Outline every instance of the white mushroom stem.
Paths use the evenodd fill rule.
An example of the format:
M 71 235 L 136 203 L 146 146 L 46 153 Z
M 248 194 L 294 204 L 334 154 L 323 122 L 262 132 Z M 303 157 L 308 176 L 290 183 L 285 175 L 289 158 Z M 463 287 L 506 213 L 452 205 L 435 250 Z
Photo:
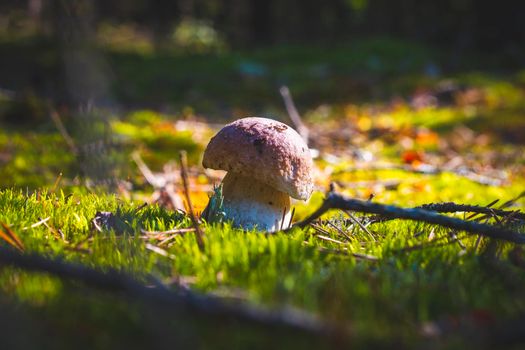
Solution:
M 290 199 L 289 195 L 252 178 L 241 176 L 232 172 L 228 172 L 223 180 L 223 193 L 224 199 L 223 206 L 227 221 L 232 219 L 234 226 L 250 229 L 257 227 L 257 229 L 272 232 L 287 228 L 290 223 Z

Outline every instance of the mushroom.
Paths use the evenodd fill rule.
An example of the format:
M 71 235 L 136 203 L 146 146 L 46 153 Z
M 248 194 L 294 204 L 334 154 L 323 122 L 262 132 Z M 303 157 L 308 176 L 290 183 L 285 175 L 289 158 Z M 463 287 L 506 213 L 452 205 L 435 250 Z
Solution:
M 310 197 L 313 188 L 312 173 L 313 162 L 308 147 L 298 133 L 286 124 L 267 118 L 250 117 L 237 120 L 221 129 L 210 141 L 204 153 L 203 167 L 228 171 L 223 180 L 223 208 L 226 220 L 231 220 L 234 226 L 249 229 L 256 227 L 261 230 L 272 231 L 287 228 L 291 220 L 290 207 L 290 196 L 297 199 L 306 200 Z

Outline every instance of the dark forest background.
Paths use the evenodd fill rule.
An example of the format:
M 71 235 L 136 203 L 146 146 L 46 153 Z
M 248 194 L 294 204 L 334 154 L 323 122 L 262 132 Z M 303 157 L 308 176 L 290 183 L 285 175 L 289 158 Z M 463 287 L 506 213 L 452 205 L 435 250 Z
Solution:
M 324 1 L 304 0 L 281 1 L 277 0 L 182 0 L 174 1 L 116 0 L 112 1 L 98 0 L 67 1 L 49 0 L 4 0 L 0 5 L 0 11 L 5 14 L 17 10 L 21 12 L 27 11 L 36 19 L 42 32 L 60 34 L 63 28 L 61 21 L 65 18 L 71 19 L 69 11 L 89 17 L 93 24 L 104 21 L 131 21 L 150 30 L 159 44 L 171 34 L 174 23 L 185 17 L 203 19 L 212 23 L 216 30 L 223 34 L 231 47 L 240 48 L 286 43 L 333 43 L 351 39 L 357 36 L 376 35 L 385 35 L 452 47 L 458 50 L 502 50 L 510 52 L 520 49 L 525 42 L 523 23 L 525 16 L 525 6 L 524 2 L 464 0 L 401 0 L 397 1 L 383 0 L 328 0 Z M 12 17 L 12 30 L 16 31 L 16 18 Z
M 300 103 L 306 106 L 351 99 L 387 99 L 394 95 L 408 93 L 425 84 L 425 79 L 474 70 L 489 71 L 499 74 L 511 74 L 522 69 L 525 58 L 525 31 L 523 27 L 525 3 L 505 1 L 441 0 L 328 0 L 324 1 L 302 0 L 181 0 L 175 1 L 153 0 L 75 0 L 5 0 L 0 3 L 0 89 L 24 95 L 33 93 L 61 104 L 73 102 L 74 107 L 95 100 L 99 106 L 115 100 L 127 107 L 145 107 L 173 111 L 189 106 L 216 116 L 235 115 L 234 107 L 246 107 L 250 112 L 261 113 L 281 103 L 276 91 L 281 84 L 289 85 Z M 26 107 L 21 115 L 30 115 Z

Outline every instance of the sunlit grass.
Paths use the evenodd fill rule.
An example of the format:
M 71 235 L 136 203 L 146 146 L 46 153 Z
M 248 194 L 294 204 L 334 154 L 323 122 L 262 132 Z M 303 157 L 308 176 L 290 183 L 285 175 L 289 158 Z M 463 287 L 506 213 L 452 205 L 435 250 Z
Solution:
M 192 287 L 203 291 L 234 295 L 238 289 L 250 301 L 276 307 L 291 305 L 319 314 L 326 319 L 354 325 L 359 331 L 359 338 L 396 336 L 402 334 L 409 340 L 416 336 L 419 326 L 424 322 L 480 310 L 504 319 L 525 311 L 525 303 L 512 295 L 525 290 L 525 275 L 504 260 L 500 261 L 518 289 L 511 293 L 507 291 L 508 276 L 493 273 L 481 259 L 486 240 L 476 249 L 476 236 L 460 237 L 465 250 L 457 243 L 408 251 L 402 250 L 419 244 L 430 244 L 429 235 L 434 235 L 434 240 L 448 242 L 448 231 L 423 224 L 400 221 L 392 221 L 370 227 L 375 238 L 358 229 L 348 231 L 352 239 L 342 244 L 319 240 L 312 229 L 270 235 L 255 231 L 246 232 L 223 225 L 205 225 L 205 251 L 200 251 L 192 233 L 176 237 L 165 249 L 172 258 L 160 255 L 146 249 L 147 240 L 141 239 L 140 229 L 159 230 L 190 226 L 189 220 L 179 214 L 169 212 L 154 206 L 140 207 L 112 196 L 85 194 L 53 194 L 44 192 L 27 195 L 18 190 L 3 190 L 0 194 L 0 221 L 10 225 L 24 243 L 26 250 L 48 256 L 59 256 L 67 260 L 102 269 L 111 268 L 131 273 L 135 278 L 147 280 L 149 275 L 167 281 L 175 277 L 191 280 Z M 41 307 L 51 302 L 57 307 L 68 302 L 61 283 L 55 279 L 4 268 L 1 275 L 3 293 L 14 296 L 19 302 Z M 96 231 L 90 223 L 98 211 L 112 211 L 123 225 Z M 320 247 L 375 256 L 379 262 L 362 261 L 351 256 L 320 251 Z M 344 240 L 330 225 L 323 226 L 334 240 Z M 335 223 L 347 230 L 346 224 L 339 221 L 344 216 L 333 212 Z M 43 218 L 49 218 L 47 225 L 29 227 Z M 466 189 L 464 183 L 455 190 L 457 199 Z M 511 245 L 504 245 L 500 254 L 504 259 Z M 63 239 L 54 233 L 61 229 Z M 119 233 L 114 230 L 120 227 L 125 229 Z M 94 312 L 92 319 L 100 317 Z M 159 244 L 152 239 L 149 244 Z M 443 179 L 445 184 L 452 179 Z M 107 307 L 100 312 L 109 312 Z
M 161 231 L 192 226 L 183 214 L 88 187 L 80 168 L 97 162 L 98 150 L 81 159 L 73 155 L 63 137 L 50 122 L 42 121 L 42 129 L 25 130 L 8 123 L 0 131 L 0 219 L 21 238 L 26 251 L 104 270 L 113 269 L 127 273 L 146 284 L 158 280 L 170 287 L 175 280 L 197 290 L 275 308 L 291 305 L 352 328 L 356 343 L 403 341 L 405 345 L 418 341 L 424 323 L 474 319 L 480 313 L 492 320 L 507 320 L 525 313 L 525 274 L 508 260 L 511 244 L 497 245 L 495 253 L 489 240 L 459 232 L 459 243 L 449 235 L 450 230 L 414 222 L 394 220 L 369 226 L 372 235 L 348 223 L 346 215 L 334 210 L 323 216 L 348 234 L 347 238 L 326 221 L 320 224 L 323 240 L 313 228 L 268 234 L 254 230 L 247 232 L 224 225 L 203 224 L 205 249 L 201 252 L 192 233 L 178 235 L 165 244 L 144 235 L 142 231 Z M 305 119 L 313 130 L 347 128 L 352 136 L 319 149 L 316 190 L 309 202 L 295 202 L 295 220 L 303 219 L 320 205 L 329 183 L 334 180 L 337 190 L 351 197 L 406 207 L 446 201 L 475 205 L 501 204 L 525 191 L 524 156 L 521 150 L 524 104 L 523 73 L 509 78 L 477 73 L 449 77 L 461 88 L 454 102 L 413 107 L 409 95 L 373 102 L 374 88 L 360 71 L 382 79 L 400 73 L 410 81 L 398 82 L 409 89 L 420 85 L 432 92 L 440 80 L 418 74 L 427 62 L 428 51 L 406 44 L 378 40 L 358 43 L 328 52 L 322 48 L 278 48 L 247 53 L 225 53 L 217 60 L 204 55 L 151 54 L 152 48 L 139 41 L 132 54 L 116 42 L 106 42 L 118 76 L 129 77 L 129 84 L 118 84 L 116 89 L 126 102 L 139 96 L 142 102 L 170 101 L 180 112 L 165 114 L 141 109 L 121 116 L 112 115 L 94 126 L 87 146 L 101 140 L 119 160 L 110 174 L 125 182 L 127 198 L 146 198 L 153 191 L 131 160 L 131 153 L 139 154 L 152 171 L 162 171 L 165 164 L 176 159 L 180 149 L 188 152 L 192 174 L 192 195 L 197 208 L 202 209 L 210 179 L 200 168 L 200 156 L 213 131 L 209 125 L 195 122 L 198 112 L 212 110 L 211 117 L 228 115 L 227 119 L 244 116 L 248 100 L 263 110 L 278 111 L 277 83 L 289 83 Z M 179 315 L 163 315 L 162 322 L 156 320 L 162 312 L 147 310 L 128 299 L 94 291 L 79 284 L 49 276 L 4 267 L 0 269 L 0 299 L 26 309 L 45 324 L 76 337 L 100 339 L 92 347 L 105 348 L 114 334 L 147 348 L 150 339 L 185 330 L 211 348 L 236 339 L 237 344 L 280 344 L 286 340 L 249 329 L 239 337 L 232 329 L 221 335 L 221 325 L 174 319 Z M 464 160 L 502 173 L 501 185 L 484 185 L 449 169 L 435 174 L 417 173 L 417 163 L 438 167 L 450 157 L 447 152 Z M 98 212 L 113 212 L 115 223 L 99 231 L 92 222 Z M 84 130 L 75 125 L 76 115 L 63 115 L 66 129 L 82 138 Z M 1 95 L 0 113 L 13 107 L 12 97 Z M 368 152 L 370 159 L 366 162 L 351 154 L 352 148 Z M 319 344 L 292 337 L 292 344 L 317 348 Z M 482 139 L 461 140 L 462 132 L 482 135 Z M 492 151 L 495 161 L 486 165 L 482 156 Z M 510 209 L 524 209 L 525 201 L 521 198 Z M 422 158 L 411 161 L 405 152 L 414 151 Z M 373 261 L 356 258 L 353 253 L 377 258 Z M 158 246 L 165 254 L 152 251 L 146 244 Z M 312 96 L 327 102 L 309 105 Z M 473 90 L 474 102 L 461 94 Z M 219 99 L 227 112 L 216 110 Z M 82 318 L 82 328 L 72 324 Z M 406 51 L 414 54 L 406 61 Z

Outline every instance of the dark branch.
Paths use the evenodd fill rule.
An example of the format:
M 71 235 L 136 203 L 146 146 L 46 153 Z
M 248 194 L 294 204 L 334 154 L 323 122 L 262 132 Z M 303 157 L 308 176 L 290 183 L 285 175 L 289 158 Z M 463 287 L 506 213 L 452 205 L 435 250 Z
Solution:
M 444 203 L 434 203 L 426 204 L 413 208 L 416 209 L 421 209 L 433 211 L 440 213 L 458 213 L 456 212 L 474 213 L 466 219 L 470 219 L 479 214 L 483 214 L 491 216 L 500 216 L 509 219 L 525 220 L 525 214 L 517 210 L 506 210 L 491 208 L 490 205 L 484 206 L 463 204 L 459 204 L 451 202 Z M 387 218 L 380 215 L 368 217 L 370 223 L 384 222 L 396 218 Z
M 185 151 L 181 151 L 179 155 L 180 156 L 181 176 L 185 195 L 188 207 L 188 210 L 192 224 L 194 228 L 197 242 L 200 251 L 204 251 L 204 240 L 203 238 L 204 234 L 201 228 L 197 217 L 194 212 L 189 191 L 189 181 L 186 168 L 187 164 L 186 153 Z
M 7 265 L 31 271 L 49 273 L 63 279 L 70 279 L 79 281 L 89 286 L 113 292 L 119 292 L 146 302 L 157 303 L 164 308 L 171 308 L 182 311 L 196 312 L 208 316 L 233 319 L 244 322 L 249 322 L 268 327 L 282 327 L 326 336 L 335 334 L 336 329 L 326 324 L 309 314 L 293 310 L 282 311 L 265 309 L 242 302 L 228 302 L 219 297 L 198 293 L 185 288 L 174 291 L 168 290 L 159 283 L 153 288 L 145 286 L 133 278 L 114 270 L 103 272 L 82 265 L 69 263 L 59 259 L 50 259 L 34 254 L 22 254 L 10 249 L 0 247 L 0 265 Z
M 525 213 L 517 211 L 509 211 L 498 209 L 481 206 L 472 205 L 458 204 L 451 202 L 445 203 L 436 203 L 428 204 L 417 207 L 418 208 L 442 213 L 465 212 L 469 212 L 483 214 L 502 216 L 505 217 L 510 216 L 516 219 L 525 220 Z
M 486 206 L 469 205 L 453 203 L 454 202 L 446 202 L 444 203 L 434 203 L 422 205 L 414 208 L 415 209 L 422 209 L 442 213 L 469 212 L 469 213 L 482 214 L 493 216 L 493 215 L 512 219 L 525 220 L 525 213 L 518 211 L 513 211 L 491 208 L 490 205 Z M 387 218 L 379 215 L 377 216 L 369 217 L 370 223 L 382 222 L 396 218 Z
M 326 212 L 331 209 L 349 210 L 381 215 L 388 219 L 405 219 L 430 223 L 440 225 L 452 229 L 465 231 L 471 233 L 502 240 L 521 244 L 525 243 L 525 235 L 509 230 L 502 228 L 470 221 L 466 221 L 459 219 L 442 215 L 438 213 L 418 208 L 402 208 L 390 205 L 385 205 L 371 202 L 348 198 L 334 192 L 329 192 L 321 207 L 306 219 L 294 225 L 295 226 L 304 228 Z

